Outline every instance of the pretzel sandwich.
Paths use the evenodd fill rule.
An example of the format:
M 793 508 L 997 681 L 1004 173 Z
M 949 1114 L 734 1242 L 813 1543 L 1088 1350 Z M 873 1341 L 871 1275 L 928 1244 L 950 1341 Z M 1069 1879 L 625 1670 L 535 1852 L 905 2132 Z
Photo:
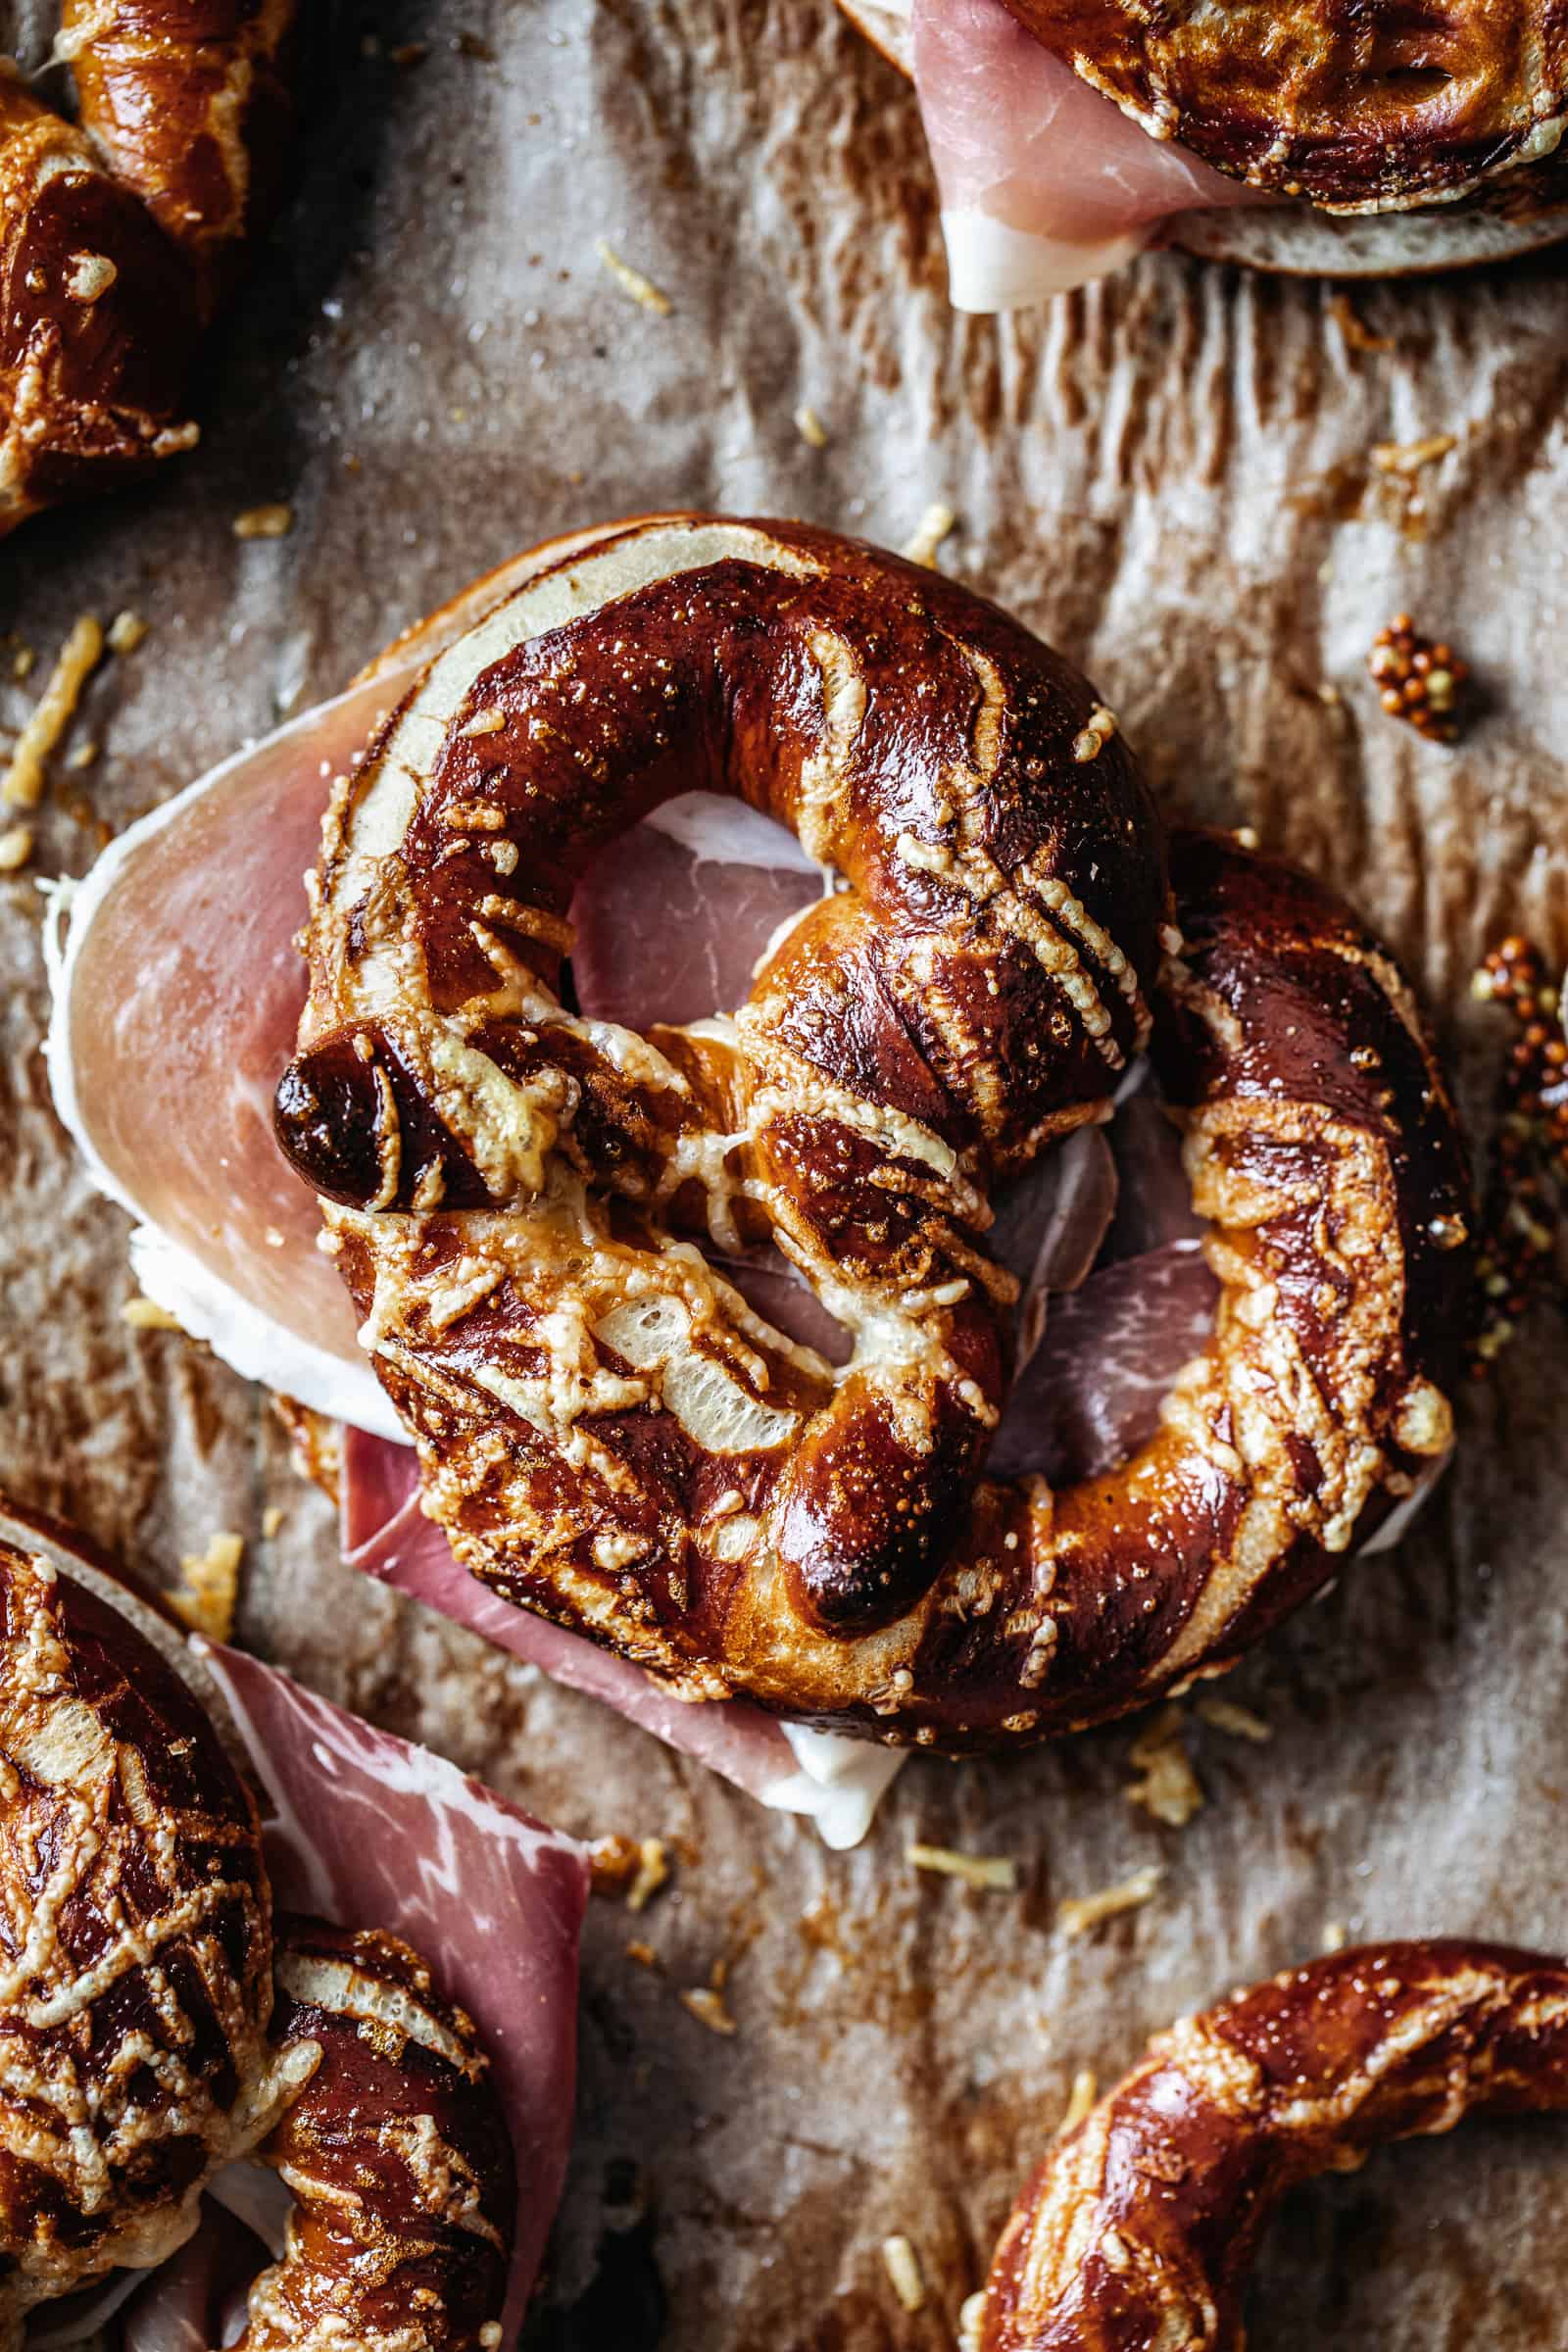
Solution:
M 7 1922 L 0 1984 L 0 2347 L 20 2346 L 26 2313 L 117 2268 L 155 2266 L 193 2232 L 203 2186 L 230 2159 L 253 2154 L 278 2171 L 295 2195 L 286 2252 L 252 2287 L 244 2352 L 341 2342 L 371 2352 L 479 2352 L 496 2344 L 515 2197 L 511 2144 L 472 2022 L 436 1992 L 419 1958 L 393 1936 L 274 1915 L 252 1795 L 189 1683 L 115 1603 L 45 1558 L 0 1543 L 0 1902 Z
M 1300 876 L 1200 836 L 1178 844 L 1172 930 L 1160 828 L 1134 763 L 1089 685 L 1015 623 L 956 584 L 818 530 L 678 515 L 627 526 L 517 587 L 432 662 L 331 802 L 308 937 L 312 990 L 275 1109 L 281 1145 L 325 1201 L 326 1240 L 364 1316 L 363 1345 L 419 1446 L 426 1509 L 483 1581 L 705 1698 L 744 1691 L 790 1717 L 955 1750 L 1051 1734 L 1120 1712 L 1199 1671 L 1216 1671 L 1321 1581 L 1443 1459 L 1470 1215 L 1453 1114 L 1402 980 L 1342 906 Z M 982 1476 L 1009 1375 L 1011 1282 L 985 1254 L 993 1189 L 1107 1102 L 1151 1036 L 1224 1293 L 1212 1346 L 1179 1380 L 1157 1437 L 1118 1473 L 1060 1492 Z M 571 888 L 590 858 L 666 798 L 695 787 L 735 794 L 782 821 L 844 882 L 777 939 L 737 1013 L 643 1035 L 574 1015 L 562 999 Z M 770 1240 L 851 1333 L 854 1352 L 839 1370 L 761 1320 L 700 1250 Z
M 63 0 L 56 54 L 73 67 L 79 119 L 67 122 L 0 60 L 0 534 L 54 500 L 132 478 L 199 437 L 179 405 L 198 339 L 231 281 L 244 241 L 270 210 L 293 115 L 285 70 L 297 0 Z
M 1342 1951 L 1250 1988 L 1157 2037 L 1143 2061 L 1046 2159 L 1021 2198 L 997 2246 L 976 2333 L 979 2352 L 1109 2352 L 1155 2345 L 1182 2352 L 1242 2352 L 1242 2287 L 1269 2219 L 1287 2189 L 1322 2172 L 1355 2170 L 1379 2142 L 1446 2132 L 1468 2115 L 1568 2110 L 1568 1965 L 1539 1954 L 1457 1940 L 1396 1943 Z

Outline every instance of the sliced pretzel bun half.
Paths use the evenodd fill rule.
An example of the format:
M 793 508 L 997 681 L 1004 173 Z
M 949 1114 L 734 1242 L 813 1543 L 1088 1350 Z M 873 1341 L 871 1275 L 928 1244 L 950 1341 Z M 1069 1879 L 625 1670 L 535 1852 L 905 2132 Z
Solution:
M 1207 259 L 1287 275 L 1378 278 L 1426 274 L 1517 261 L 1568 238 L 1568 169 L 1558 153 L 1517 164 L 1457 200 L 1438 201 L 1412 209 L 1355 212 L 1327 210 L 1311 202 L 1261 201 L 1254 207 L 1194 211 L 1174 216 L 1152 242 Z M 908 9 L 880 5 L 878 0 L 837 0 L 844 15 L 899 72 L 913 80 L 913 46 Z

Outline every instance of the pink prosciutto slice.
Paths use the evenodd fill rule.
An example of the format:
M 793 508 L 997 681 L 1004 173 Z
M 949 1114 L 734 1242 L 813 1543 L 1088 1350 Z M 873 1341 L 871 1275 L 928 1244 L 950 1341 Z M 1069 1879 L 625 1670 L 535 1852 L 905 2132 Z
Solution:
M 247 1653 L 199 1641 L 192 1642 L 222 1691 L 268 1799 L 268 1862 L 278 1902 L 347 1924 L 369 1923 L 389 1929 L 422 1953 L 444 1988 L 475 2018 L 491 2057 L 512 2132 L 519 2180 L 516 2237 L 504 2321 L 505 2343 L 514 2343 L 559 2197 L 571 2135 L 578 1941 L 590 1878 L 586 1851 L 429 1752 L 353 1718 Z
M 1192 210 L 1258 204 L 1257 192 L 1223 176 L 1174 142 L 1156 140 L 1021 27 L 999 0 L 911 0 L 912 57 L 922 116 L 940 191 L 953 304 L 960 310 L 988 313 L 1022 307 L 1118 269 L 1151 242 L 1162 221 Z

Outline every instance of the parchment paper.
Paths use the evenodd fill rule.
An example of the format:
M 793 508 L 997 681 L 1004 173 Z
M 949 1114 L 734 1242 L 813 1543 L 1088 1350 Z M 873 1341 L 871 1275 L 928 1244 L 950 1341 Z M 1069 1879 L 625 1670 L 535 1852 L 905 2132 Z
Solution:
M 581 522 L 670 504 L 803 514 L 899 544 L 936 499 L 961 517 L 942 556 L 1089 666 L 1171 804 L 1256 830 L 1345 885 L 1409 959 L 1478 1099 L 1502 1029 L 1466 992 L 1480 951 L 1515 924 L 1568 947 L 1567 275 L 1559 259 L 1494 276 L 1355 292 L 1365 349 L 1322 289 L 1152 257 L 1116 282 L 1000 324 L 949 314 L 931 182 L 910 94 L 818 0 L 432 0 L 344 12 L 320 32 L 294 203 L 212 359 L 202 448 L 144 493 L 33 524 L 0 549 L 0 619 L 40 653 L 28 686 L 0 683 L 0 719 L 15 724 L 75 613 L 140 610 L 153 633 L 93 682 L 74 735 L 103 747 L 79 773 L 57 759 L 35 870 L 80 873 L 96 842 L 250 735 L 338 685 L 401 624 L 517 545 Z M 221 1526 L 248 1539 L 241 1637 L 336 1699 L 434 1745 L 569 1828 L 670 1839 L 675 1877 L 641 1917 L 598 1899 L 586 1934 L 579 2143 L 538 2327 L 541 2342 L 638 2352 L 658 2336 L 674 2352 L 947 2346 L 1016 2183 L 1055 2124 L 1078 2067 L 1111 2078 L 1175 2012 L 1319 1949 L 1331 1922 L 1357 1936 L 1467 1931 L 1564 1944 L 1563 1333 L 1544 1313 L 1463 1413 L 1462 1460 L 1414 1533 L 1254 1654 L 1229 1690 L 1273 1726 L 1267 1746 L 1193 1729 L 1206 1810 L 1178 1834 L 1128 1804 L 1128 1728 L 997 1765 L 911 1762 L 863 1848 L 841 1858 L 628 1729 L 339 1569 L 325 1504 L 296 1480 L 267 1405 L 187 1341 L 125 1326 L 124 1219 L 91 1197 L 46 1103 L 39 902 L 27 874 L 1 884 L 0 1479 L 167 1577 Z M 1251 2310 L 1259 2349 L 1568 2344 L 1568 2127 L 1474 2129 L 1299 2195 L 1267 2248 Z M 1476 662 L 1492 709 L 1458 753 L 1428 747 L 1381 715 L 1360 664 L 1376 627 L 1406 606 Z M 1074 1942 L 1054 1927 L 1055 1904 L 1158 1860 L 1167 1874 L 1152 1904 Z M 906 1867 L 910 1838 L 1017 1857 L 1021 1891 L 980 1895 Z M 669 317 L 636 307 L 594 259 L 599 236 L 668 293 Z M 919 2250 L 925 2308 L 902 2310 L 878 2249 L 897 2230 Z M 735 2034 L 718 2038 L 677 2000 L 722 1961 Z M 1410 476 L 1377 470 L 1370 450 L 1442 433 L 1456 446 Z M 241 543 L 231 517 L 271 500 L 295 510 L 289 538 Z M 792 420 L 805 402 L 829 435 L 812 449 Z

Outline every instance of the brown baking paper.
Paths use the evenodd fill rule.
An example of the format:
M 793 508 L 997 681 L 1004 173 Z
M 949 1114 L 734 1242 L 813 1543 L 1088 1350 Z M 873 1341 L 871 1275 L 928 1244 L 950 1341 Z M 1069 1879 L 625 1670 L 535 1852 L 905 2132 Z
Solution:
M 241 1638 L 335 1699 L 436 1747 L 571 1830 L 664 1838 L 674 1874 L 642 1914 L 601 1897 L 586 1932 L 578 2146 L 537 2324 L 540 2342 L 635 2352 L 662 2333 L 670 2352 L 948 2346 L 1013 2190 L 1086 2067 L 1109 2080 L 1174 2013 L 1319 1949 L 1336 1925 L 1355 1937 L 1449 1931 L 1567 1942 L 1562 1569 L 1568 1521 L 1561 1326 L 1544 1310 L 1463 1412 L 1460 1461 L 1402 1546 L 1362 1563 L 1250 1660 L 1225 1690 L 1269 1726 L 1259 1744 L 1188 1715 L 1204 1808 L 1179 1832 L 1129 1803 L 1131 1726 L 998 1764 L 910 1762 L 860 1850 L 841 1856 L 628 1727 L 339 1567 L 327 1506 L 296 1478 L 268 1403 L 187 1340 L 124 1324 L 126 1219 L 93 1196 L 51 1111 L 39 1051 L 46 1009 L 35 874 L 81 873 L 99 841 L 240 743 L 337 687 L 401 625 L 522 543 L 589 521 L 670 504 L 804 515 L 899 545 L 937 500 L 959 517 L 940 556 L 1088 666 L 1170 805 L 1255 830 L 1346 887 L 1409 960 L 1474 1102 L 1485 1102 L 1504 1025 L 1468 996 L 1479 954 L 1511 926 L 1568 948 L 1568 283 L 1563 261 L 1352 294 L 1154 256 L 1113 282 L 1003 322 L 950 314 L 930 177 L 909 92 L 820 0 L 447 0 L 344 12 L 318 30 L 295 204 L 263 254 L 199 390 L 204 442 L 142 493 L 34 523 L 0 548 L 0 624 L 40 656 L 25 685 L 0 662 L 0 722 L 16 725 L 76 614 L 135 609 L 152 626 L 138 651 L 104 662 L 52 770 L 31 868 L 0 883 L 0 1479 L 166 1580 L 220 1528 L 246 1538 Z M 1250 2310 L 1258 2347 L 1540 2348 L 1568 2340 L 1568 2126 L 1471 2129 L 1298 2195 L 1265 2250 Z M 1475 663 L 1488 710 L 1454 753 L 1385 718 L 1362 668 L 1374 631 L 1403 607 Z M 913 1838 L 1016 1861 L 1018 1891 L 977 1893 L 907 1865 Z M 1074 1940 L 1055 1907 L 1152 1864 L 1164 1874 L 1151 1902 Z M 923 2307 L 904 2309 L 880 2249 L 896 2233 L 916 2250 Z M 233 518 L 271 502 L 293 510 L 286 538 L 238 539 Z M 643 308 L 595 253 L 601 238 L 668 299 Z M 681 2004 L 720 1970 L 726 2036 Z

